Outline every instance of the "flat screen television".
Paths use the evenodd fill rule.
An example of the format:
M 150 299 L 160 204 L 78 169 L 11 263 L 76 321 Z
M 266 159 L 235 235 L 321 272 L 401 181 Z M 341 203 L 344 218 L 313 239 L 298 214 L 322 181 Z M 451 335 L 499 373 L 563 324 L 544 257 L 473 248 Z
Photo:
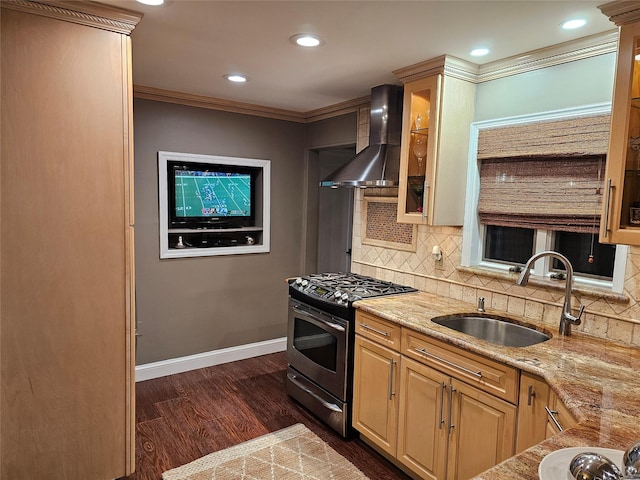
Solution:
M 237 228 L 255 226 L 256 200 L 256 179 L 260 171 L 259 168 L 237 165 L 167 160 L 167 183 L 169 228 L 190 228 L 195 229 L 218 228 Z

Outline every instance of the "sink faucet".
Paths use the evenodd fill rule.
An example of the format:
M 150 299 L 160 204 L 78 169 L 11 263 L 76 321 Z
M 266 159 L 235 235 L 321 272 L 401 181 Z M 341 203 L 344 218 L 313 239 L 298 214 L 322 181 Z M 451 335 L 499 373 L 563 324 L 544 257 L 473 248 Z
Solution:
M 571 315 L 571 298 L 573 275 L 573 268 L 569 260 L 563 255 L 554 251 L 543 251 L 532 256 L 525 265 L 516 282 L 517 285 L 523 286 L 527 285 L 529 278 L 531 266 L 539 259 L 546 256 L 556 258 L 562 262 L 566 271 L 566 283 L 565 296 L 563 308 L 561 315 L 559 327 L 559 334 L 563 336 L 571 336 L 571 325 L 579 325 L 581 322 L 581 317 L 585 308 L 582 304 L 577 316 Z

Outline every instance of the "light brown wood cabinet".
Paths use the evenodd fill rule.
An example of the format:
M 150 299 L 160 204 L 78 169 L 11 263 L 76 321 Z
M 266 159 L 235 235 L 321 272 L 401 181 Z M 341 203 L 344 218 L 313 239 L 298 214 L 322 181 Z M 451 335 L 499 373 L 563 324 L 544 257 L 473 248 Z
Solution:
M 402 327 L 399 350 L 396 342 L 388 342 L 397 326 L 368 314 L 356 312 L 356 336 L 353 426 L 362 436 L 419 478 L 430 479 L 466 479 L 489 468 L 514 454 L 517 406 L 503 398 L 517 399 L 518 370 L 460 349 Z M 380 333 L 371 332 L 372 319 Z M 379 338 L 388 345 L 384 346 L 374 342 Z M 400 377 L 395 376 L 398 362 Z
M 549 394 L 547 415 L 546 432 L 545 438 L 548 438 L 576 424 L 576 420 L 563 402 L 558 397 L 556 393 L 552 390 L 550 390 Z
M 142 15 L 91 2 L 37 2 L 2 0 L 1 7 L 2 82 L 1 87 L 1 299 L 1 452 L 0 477 L 8 479 L 103 480 L 126 476 L 134 470 L 134 313 L 132 113 L 130 34 Z
M 469 67 L 461 60 L 446 55 L 433 60 L 393 72 L 404 82 L 403 117 L 397 219 L 400 223 L 439 225 L 462 225 L 463 221 L 468 157 L 469 126 L 473 119 L 475 92 L 475 83 L 449 75 L 454 64 L 462 70 Z
M 522 371 L 520 390 L 517 427 L 516 454 L 570 427 L 576 423 L 576 419 L 559 399 L 556 394 L 548 385 L 545 380 L 535 375 Z
M 400 354 L 360 336 L 356 336 L 355 347 L 354 385 L 353 420 L 353 427 L 363 434 L 383 452 L 395 456 L 397 441 L 398 396 L 396 390 L 399 386 L 399 376 Z
M 514 447 L 516 424 L 516 406 L 454 379 L 451 384 L 452 402 L 450 407 L 452 412 L 449 445 L 447 479 L 452 480 L 464 480 L 472 477 L 514 455 Z
M 448 419 L 449 405 L 448 394 L 450 381 L 448 376 L 416 361 L 403 357 L 401 367 L 399 427 L 397 458 L 402 463 L 425 479 L 442 479 L 446 478 L 447 458 L 447 444 L 449 428 Z
M 522 371 L 521 378 L 519 401 L 516 452 L 517 454 L 545 439 L 547 423 L 547 413 L 545 409 L 548 405 L 550 390 L 545 380 L 539 377 Z
M 600 233 L 600 243 L 640 245 L 640 56 L 640 15 L 634 2 L 612 2 L 598 7 L 620 27 L 620 31 L 612 108 L 611 129 L 605 176 L 605 188 Z

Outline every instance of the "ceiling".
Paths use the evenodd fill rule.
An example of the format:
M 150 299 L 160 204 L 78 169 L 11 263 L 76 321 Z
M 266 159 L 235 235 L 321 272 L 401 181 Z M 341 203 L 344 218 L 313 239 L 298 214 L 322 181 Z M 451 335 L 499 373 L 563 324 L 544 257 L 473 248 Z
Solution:
M 617 28 L 597 7 L 605 1 L 518 0 L 487 1 L 483 0 L 383 1 L 259 1 L 169 0 L 161 7 L 146 6 L 131 0 L 103 0 L 103 2 L 140 12 L 145 15 L 132 34 L 134 84 L 144 86 L 300 112 L 307 112 L 368 95 L 372 87 L 384 83 L 400 83 L 392 72 L 397 69 L 447 54 L 479 64 L 488 63 L 526 52 Z M 296 33 L 316 33 L 324 39 L 325 44 L 315 50 L 294 46 L 288 39 Z M 561 31 L 560 22 L 578 16 L 589 21 L 585 27 L 572 31 Z M 232 84 L 223 78 L 224 74 L 237 72 L 249 75 L 250 81 L 244 84 Z M 492 53 L 478 60 L 468 54 L 471 49 L 479 46 L 489 47 Z

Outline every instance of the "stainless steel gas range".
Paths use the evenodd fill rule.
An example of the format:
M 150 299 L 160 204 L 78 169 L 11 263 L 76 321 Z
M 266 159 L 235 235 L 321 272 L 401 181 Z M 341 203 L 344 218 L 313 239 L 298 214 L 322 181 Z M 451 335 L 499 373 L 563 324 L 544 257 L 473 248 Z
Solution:
M 343 436 L 348 436 L 350 431 L 351 414 L 355 309 L 353 303 L 360 299 L 414 292 L 414 288 L 351 273 L 327 273 L 310 275 L 289 280 L 289 302 L 287 348 L 288 368 L 286 386 L 288 394 L 306 407 Z

